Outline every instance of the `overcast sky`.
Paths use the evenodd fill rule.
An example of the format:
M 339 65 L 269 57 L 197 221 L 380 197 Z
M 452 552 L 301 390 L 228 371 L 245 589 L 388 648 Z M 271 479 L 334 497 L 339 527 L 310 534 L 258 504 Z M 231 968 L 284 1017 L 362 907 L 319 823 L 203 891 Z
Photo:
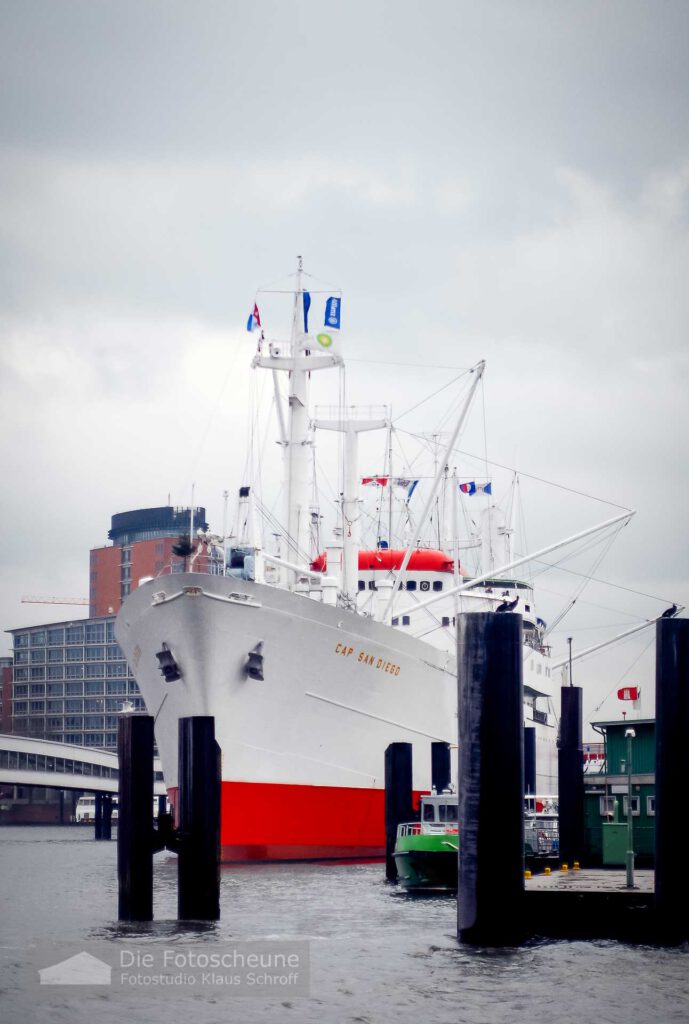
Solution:
M 6 0 L 0 7 L 0 321 L 2 332 L 2 574 L 0 616 L 4 629 L 64 618 L 81 610 L 20 604 L 22 594 L 86 596 L 89 547 L 106 543 L 111 514 L 131 508 L 189 501 L 190 487 L 220 529 L 223 491 L 241 484 L 252 343 L 244 328 L 257 286 L 291 272 L 298 252 L 311 272 L 343 289 L 350 400 L 391 401 L 399 412 L 455 375 L 445 368 L 487 360 L 485 407 L 489 456 L 501 463 L 639 511 L 596 572 L 629 590 L 587 590 L 572 628 L 579 649 L 616 627 L 658 614 L 672 600 L 689 604 L 686 453 L 688 360 L 689 12 L 686 2 L 408 2 L 292 3 Z M 653 653 L 644 635 L 580 674 L 588 717 L 617 717 L 617 700 L 601 702 L 620 680 L 643 684 L 645 712 L 652 713 Z M 532 549 L 610 516 L 612 508 L 532 485 L 528 536 Z M 544 588 L 544 611 L 578 583 Z M 562 651 L 568 624 L 552 640 Z

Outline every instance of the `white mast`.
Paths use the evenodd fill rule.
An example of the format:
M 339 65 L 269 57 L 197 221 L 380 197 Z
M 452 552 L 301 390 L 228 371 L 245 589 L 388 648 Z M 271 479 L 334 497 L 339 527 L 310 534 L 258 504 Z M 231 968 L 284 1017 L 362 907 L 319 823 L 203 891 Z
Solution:
M 342 505 L 343 527 L 343 572 L 342 591 L 346 598 L 355 603 L 358 590 L 358 554 L 361 544 L 358 457 L 358 435 L 362 432 L 389 427 L 389 418 L 382 416 L 378 418 L 354 419 L 355 407 L 350 407 L 349 416 L 337 419 L 316 418 L 313 423 L 315 428 L 342 432 L 345 436 L 345 458 Z
M 311 458 L 312 439 L 310 431 L 308 407 L 309 380 L 311 371 L 342 365 L 342 358 L 338 353 L 312 355 L 310 345 L 312 340 L 306 331 L 303 316 L 304 291 L 302 282 L 303 264 L 301 256 L 297 258 L 297 267 L 291 336 L 289 344 L 272 341 L 268 343 L 268 354 L 264 354 L 263 344 L 252 362 L 252 366 L 271 369 L 276 383 L 276 370 L 288 373 L 288 407 L 286 425 L 283 417 L 278 387 L 275 391 L 278 407 L 278 418 L 284 451 L 283 466 L 284 477 L 283 486 L 286 504 L 285 521 L 287 532 L 285 562 L 295 565 L 305 565 L 309 562 Z M 290 570 L 290 582 L 296 582 L 297 574 Z

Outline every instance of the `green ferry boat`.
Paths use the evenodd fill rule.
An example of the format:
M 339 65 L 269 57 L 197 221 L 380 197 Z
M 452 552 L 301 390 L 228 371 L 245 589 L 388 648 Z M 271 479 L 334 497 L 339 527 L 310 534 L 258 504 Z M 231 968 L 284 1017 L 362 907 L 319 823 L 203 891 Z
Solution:
M 398 825 L 394 854 L 400 884 L 407 890 L 423 890 L 456 891 L 458 872 L 458 806 L 457 795 L 453 793 L 422 795 L 420 821 Z

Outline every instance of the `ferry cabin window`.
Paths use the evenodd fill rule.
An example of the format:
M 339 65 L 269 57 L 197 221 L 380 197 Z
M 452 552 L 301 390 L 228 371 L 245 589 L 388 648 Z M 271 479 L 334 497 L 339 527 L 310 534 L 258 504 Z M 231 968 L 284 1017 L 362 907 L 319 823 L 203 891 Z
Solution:
M 359 579 L 358 583 L 358 587 L 359 591 L 362 591 L 366 589 L 366 585 L 365 581 Z
M 368 583 L 368 589 L 371 590 L 375 590 L 376 588 L 376 584 L 374 580 L 370 580 Z
M 433 581 L 432 588 L 433 586 L 433 591 L 442 591 L 443 587 L 443 582 L 441 581 Z
M 445 627 L 450 625 L 450 617 L 448 616 L 443 616 L 441 620 L 441 624 Z
M 458 805 L 450 804 L 445 805 L 441 804 L 438 807 L 440 821 L 457 822 L 458 818 Z
M 435 821 L 435 806 L 431 804 L 424 803 L 423 808 L 423 821 Z
M 409 625 L 410 623 L 410 616 L 408 615 L 403 615 L 402 618 L 402 625 Z
M 399 617 L 393 617 L 391 622 L 392 626 L 398 626 L 399 624 Z
M 406 584 L 406 590 L 409 591 L 415 591 L 417 588 L 417 582 L 414 580 L 408 580 Z

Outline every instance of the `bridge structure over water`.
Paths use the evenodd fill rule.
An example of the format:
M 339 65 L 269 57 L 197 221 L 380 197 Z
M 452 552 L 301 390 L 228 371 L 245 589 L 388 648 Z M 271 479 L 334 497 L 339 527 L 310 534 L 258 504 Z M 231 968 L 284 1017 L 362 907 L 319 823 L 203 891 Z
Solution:
M 47 740 L 9 734 L 0 734 L 0 787 L 11 786 L 53 788 L 61 790 L 74 790 L 98 794 L 117 794 L 120 779 L 117 753 L 95 748 L 90 748 Z M 154 767 L 154 795 L 163 797 L 166 791 L 159 762 L 157 758 Z

